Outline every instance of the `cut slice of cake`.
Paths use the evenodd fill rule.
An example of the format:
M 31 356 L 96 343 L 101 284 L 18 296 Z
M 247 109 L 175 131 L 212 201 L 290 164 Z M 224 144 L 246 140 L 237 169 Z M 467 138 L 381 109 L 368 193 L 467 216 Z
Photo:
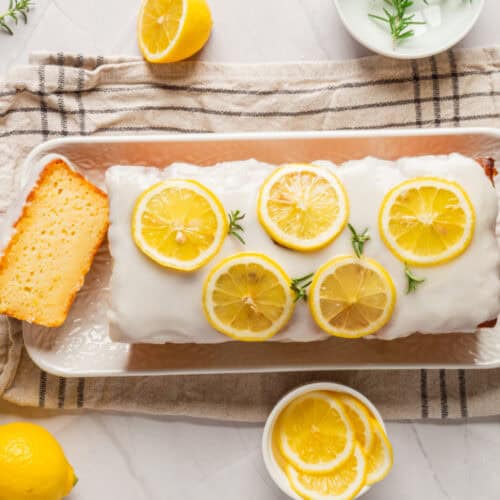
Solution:
M 76 293 L 82 287 L 85 275 L 89 270 L 94 256 L 106 235 L 109 209 L 107 195 L 70 168 L 64 160 L 56 159 L 49 162 L 41 171 L 37 180 L 25 200 L 17 220 L 11 228 L 11 235 L 0 258 L 0 313 L 44 326 L 53 327 L 61 325 L 65 320 Z

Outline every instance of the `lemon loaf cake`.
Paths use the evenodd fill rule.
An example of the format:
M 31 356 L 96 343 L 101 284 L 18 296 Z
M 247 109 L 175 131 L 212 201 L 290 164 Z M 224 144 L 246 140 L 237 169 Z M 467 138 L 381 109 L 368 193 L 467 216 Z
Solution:
M 258 210 L 259 192 L 278 167 L 253 160 L 223 163 L 212 167 L 175 164 L 163 170 L 154 168 L 117 166 L 107 169 L 106 182 L 110 203 L 109 245 L 114 262 L 110 286 L 111 304 L 109 315 L 112 339 L 123 342 L 180 343 L 212 343 L 229 341 L 229 337 L 218 332 L 206 318 L 204 292 L 213 274 L 225 259 L 241 252 L 257 252 L 276 262 L 295 283 L 308 283 L 302 279 L 314 273 L 313 283 L 308 290 L 308 301 L 298 300 L 292 318 L 270 341 L 306 342 L 327 339 L 329 334 L 317 325 L 318 310 L 309 311 L 321 278 L 334 269 L 332 261 L 340 256 L 349 256 L 351 275 L 343 277 L 342 283 L 356 279 L 360 265 L 376 261 L 375 272 L 393 281 L 395 297 L 383 306 L 389 320 L 371 336 L 388 340 L 407 336 L 413 333 L 474 332 L 480 323 L 497 317 L 500 311 L 499 251 L 495 230 L 498 208 L 497 191 L 475 160 L 456 154 L 405 158 L 394 161 L 370 158 L 348 162 L 338 167 L 329 162 L 315 162 L 317 167 L 335 175 L 344 187 L 348 205 L 348 222 L 361 236 L 368 235 L 361 258 L 355 257 L 352 233 L 347 224 L 330 243 L 313 251 L 299 251 L 276 244 L 260 220 L 263 214 Z M 225 212 L 246 214 L 242 221 L 244 244 L 233 236 L 226 237 L 218 253 L 194 272 L 180 272 L 166 268 L 145 254 L 133 239 L 134 207 L 150 187 L 172 179 L 191 179 L 211 190 L 223 205 Z M 419 195 L 434 211 L 446 213 L 441 228 L 445 249 L 449 238 L 461 235 L 453 250 L 429 263 L 417 261 L 427 256 L 404 254 L 390 238 L 392 228 L 400 228 L 407 214 L 404 210 L 419 211 Z M 434 252 L 443 253 L 441 239 L 430 232 L 422 241 L 430 240 Z M 366 300 L 369 304 L 379 296 L 367 290 Z M 383 223 L 386 219 L 390 222 L 388 235 Z M 455 210 L 453 199 L 462 200 Z M 151 217 L 143 218 L 146 224 L 155 220 Z M 427 224 L 428 215 L 419 218 Z M 384 206 L 390 214 L 384 217 Z M 419 229 L 418 220 L 411 222 Z M 153 208 L 163 207 L 159 202 Z
M 94 257 L 106 234 L 108 223 L 108 200 L 106 194 L 70 168 L 64 160 L 57 158 L 43 165 L 37 178 L 23 195 L 21 204 L 17 204 L 10 216 L 11 223 L 5 230 L 3 236 L 3 252 L 0 258 L 0 312 L 18 319 L 50 327 L 56 327 L 64 322 L 75 295 L 82 285 Z

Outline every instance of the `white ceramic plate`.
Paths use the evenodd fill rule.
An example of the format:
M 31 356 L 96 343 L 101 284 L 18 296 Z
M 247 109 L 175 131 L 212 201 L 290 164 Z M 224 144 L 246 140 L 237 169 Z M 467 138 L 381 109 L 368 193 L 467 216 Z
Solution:
M 463 39 L 475 24 L 485 4 L 485 0 L 429 0 L 427 6 L 423 0 L 414 0 L 414 5 L 409 11 L 415 14 L 414 19 L 426 24 L 412 26 L 415 35 L 401 43 L 394 45 L 387 24 L 370 18 L 368 13 L 384 16 L 382 8 L 388 7 L 384 0 L 335 0 L 339 14 L 346 28 L 356 40 L 374 52 L 393 58 L 410 59 L 432 56 L 448 49 Z
M 114 343 L 109 339 L 107 322 L 108 286 L 111 264 L 106 244 L 100 251 L 64 325 L 53 330 L 25 323 L 23 327 L 26 348 L 35 363 L 48 372 L 63 376 L 150 375 L 349 369 L 443 367 L 500 367 L 500 329 L 483 329 L 474 334 L 418 335 L 392 341 L 365 340 L 354 343 L 350 340 L 334 338 L 318 343 L 298 343 L 251 344 L 234 342 L 212 345 L 191 344 L 133 345 Z M 201 165 L 252 158 L 275 164 L 296 161 L 308 162 L 321 158 L 338 163 L 371 155 L 388 159 L 426 154 L 445 154 L 457 152 L 470 156 L 495 156 L 500 160 L 500 131 L 486 129 L 456 129 L 388 131 L 207 134 L 132 137 L 66 138 L 47 142 L 34 149 L 25 162 L 23 175 L 26 180 L 40 158 L 52 153 L 64 155 L 90 180 L 102 187 L 105 170 L 113 164 L 165 166 L 179 160 Z

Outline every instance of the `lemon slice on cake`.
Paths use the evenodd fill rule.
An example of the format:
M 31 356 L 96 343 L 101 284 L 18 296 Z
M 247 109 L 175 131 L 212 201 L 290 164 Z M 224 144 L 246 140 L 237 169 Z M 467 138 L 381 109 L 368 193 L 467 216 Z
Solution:
M 322 266 L 316 273 L 310 288 L 309 297 L 309 304 L 313 318 L 321 329 L 333 336 L 349 338 L 358 338 L 374 333 L 385 325 L 391 317 L 396 299 L 396 292 L 392 279 L 386 270 L 375 260 L 363 257 L 359 258 L 347 255 L 333 258 Z
M 367 460 L 360 445 L 357 442 L 354 447 L 354 451 L 345 463 L 331 473 L 324 475 L 308 474 L 297 470 L 291 465 L 286 465 L 285 472 L 294 491 L 302 498 L 324 500 L 350 500 L 354 498 L 363 487 L 365 482 L 367 467 Z
M 403 182 L 396 186 L 385 196 L 379 215 L 379 230 L 384 241 L 390 250 L 401 260 L 414 265 L 426 266 L 439 264 L 450 260 L 463 253 L 470 243 L 473 235 L 475 224 L 475 210 L 466 192 L 458 183 L 441 178 L 429 177 L 420 177 Z
M 387 476 L 393 465 L 393 454 L 392 447 L 384 431 L 381 426 L 376 420 L 372 418 L 371 422 L 374 435 L 374 439 L 372 448 L 370 452 L 367 456 L 367 469 L 366 484 L 370 485 L 382 480 Z
M 165 267 L 182 271 L 192 271 L 202 266 L 218 252 L 228 232 L 228 218 L 221 203 L 211 191 L 196 181 L 181 179 L 170 179 L 154 185 L 142 193 L 137 200 L 133 210 L 132 221 L 132 233 L 134 241 L 142 252 L 159 264 Z
M 276 169 L 263 184 L 260 190 L 258 201 L 258 216 L 262 225 L 274 241 L 288 248 L 304 251 L 312 251 L 323 247 L 332 241 L 343 229 L 347 221 L 349 209 L 348 199 L 344 187 L 337 177 L 329 170 L 320 166 L 305 164 L 289 164 Z
M 209 323 L 218 331 L 236 340 L 245 341 L 263 341 L 275 335 L 287 324 L 294 310 L 294 295 L 290 287 L 290 279 L 282 268 L 274 261 L 263 254 L 247 252 L 243 252 L 224 259 L 212 270 L 206 279 L 203 291 L 203 307 Z
M 143 0 L 138 21 L 138 39 L 140 48 L 147 61 L 154 63 L 162 63 L 179 61 L 189 57 L 201 49 L 209 38 L 212 26 L 212 17 L 206 0 Z
M 339 467 L 347 461 L 353 452 L 355 441 L 354 433 L 343 406 L 337 399 L 324 392 L 311 392 L 299 397 L 288 405 L 277 420 L 277 442 L 279 449 L 286 461 L 298 470 L 307 474 L 326 474 Z

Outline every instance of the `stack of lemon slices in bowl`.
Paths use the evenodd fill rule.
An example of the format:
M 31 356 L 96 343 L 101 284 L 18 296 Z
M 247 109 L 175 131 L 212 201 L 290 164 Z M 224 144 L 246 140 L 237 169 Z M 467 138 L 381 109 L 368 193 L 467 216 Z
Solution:
M 278 416 L 273 428 L 271 437 L 273 454 L 277 464 L 286 475 L 290 487 L 301 498 L 314 500 L 318 499 L 331 500 L 352 500 L 365 488 L 385 478 L 391 469 L 393 461 L 392 447 L 380 422 L 365 404 L 350 394 L 330 391 L 317 390 L 304 393 L 291 401 Z

